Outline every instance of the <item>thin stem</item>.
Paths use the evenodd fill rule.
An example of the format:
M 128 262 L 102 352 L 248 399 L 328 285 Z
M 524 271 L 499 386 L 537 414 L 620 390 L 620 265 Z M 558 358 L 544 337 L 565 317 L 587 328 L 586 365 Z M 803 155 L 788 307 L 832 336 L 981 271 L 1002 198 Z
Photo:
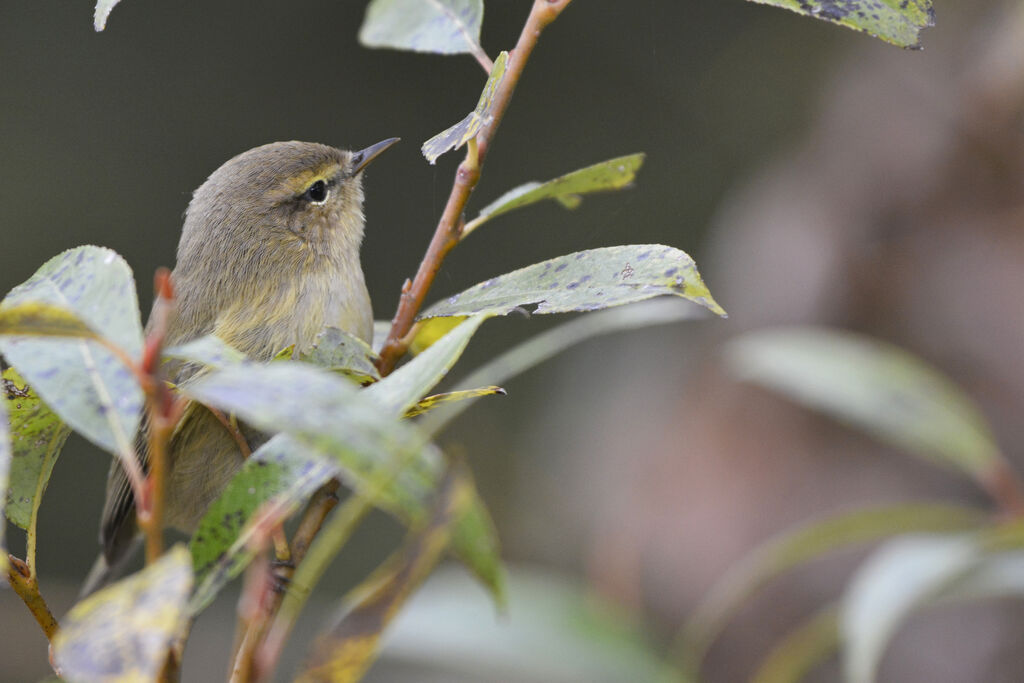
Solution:
M 37 621 L 47 639 L 51 641 L 59 628 L 58 623 L 40 593 L 36 576 L 32 574 L 27 564 L 13 555 L 8 555 L 8 582 L 23 601 Z
M 493 62 L 484 51 L 480 45 L 474 42 L 472 45 L 471 52 L 474 57 L 482 67 L 486 73 L 490 73 L 493 67 Z
M 378 367 L 382 375 L 389 374 L 408 347 L 402 340 L 408 333 L 446 255 L 459 241 L 465 225 L 463 215 L 469 197 L 479 180 L 482 165 L 527 62 L 543 30 L 567 7 L 571 0 L 535 0 L 532 8 L 515 47 L 510 53 L 505 74 L 494 96 L 491 122 L 480 131 L 459 167 L 447 202 L 427 251 L 411 284 L 403 288 L 389 334 L 381 351 Z

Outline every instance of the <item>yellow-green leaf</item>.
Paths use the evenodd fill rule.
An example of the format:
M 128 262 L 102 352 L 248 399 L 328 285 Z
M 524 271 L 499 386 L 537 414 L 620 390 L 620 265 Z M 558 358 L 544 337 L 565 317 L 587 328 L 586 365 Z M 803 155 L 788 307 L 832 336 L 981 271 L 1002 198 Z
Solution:
M 413 355 L 418 355 L 446 335 L 465 320 L 466 316 L 451 316 L 453 317 L 427 319 L 416 324 L 414 336 L 409 348 Z
M 8 423 L 7 406 L 4 394 L 0 394 L 0 490 L 7 490 L 9 473 L 12 457 L 12 450 Z M 7 553 L 4 539 L 6 524 L 0 518 L 0 570 L 7 570 Z M 6 498 L 0 498 L 0 505 L 4 504 Z
M 475 137 L 483 127 L 491 122 L 491 110 L 494 103 L 494 96 L 505 75 L 508 53 L 502 52 L 494 63 L 475 110 L 458 123 L 426 141 L 422 147 L 422 153 L 431 164 L 435 163 L 437 158 L 448 151 L 459 148 Z
M 62 677 L 71 682 L 108 683 L 149 683 L 156 680 L 165 663 L 169 651 L 181 637 L 187 624 L 186 604 L 192 584 L 191 560 L 187 549 L 180 544 L 168 551 L 160 560 L 137 573 L 95 593 L 75 606 L 62 621 L 60 630 L 53 641 L 54 657 Z
M 43 302 L 29 301 L 0 308 L 0 335 L 19 336 L 64 337 L 77 337 L 91 339 L 97 338 L 96 334 L 74 314 L 57 306 Z
M 803 15 L 827 21 L 869 34 L 882 40 L 904 48 L 920 49 L 919 34 L 922 29 L 934 25 L 934 12 L 932 0 L 752 0 L 753 2 L 784 8 Z
M 437 394 L 423 398 L 414 406 L 406 410 L 405 417 L 414 417 L 430 411 L 438 406 L 446 403 L 476 398 L 491 395 L 506 395 L 506 391 L 501 387 L 492 385 L 473 389 L 448 392 Z
M 567 174 L 545 182 L 531 182 L 512 189 L 481 210 L 479 216 L 468 224 L 463 232 L 463 238 L 484 222 L 509 211 L 547 199 L 558 201 L 566 208 L 574 209 L 581 203 L 583 194 L 624 189 L 632 184 L 638 170 L 642 166 L 645 156 L 643 152 L 608 160 Z
M 34 528 L 34 520 L 54 464 L 71 430 L 40 399 L 14 368 L 8 368 L 3 373 L 0 401 L 6 405 L 9 417 L 12 453 L 10 484 L 6 494 L 5 514 L 11 522 L 22 529 Z
M 839 645 L 838 610 L 836 605 L 831 604 L 817 612 L 810 618 L 785 635 L 758 667 L 751 679 L 752 683 L 800 683 L 813 668 L 824 661 L 835 652 Z

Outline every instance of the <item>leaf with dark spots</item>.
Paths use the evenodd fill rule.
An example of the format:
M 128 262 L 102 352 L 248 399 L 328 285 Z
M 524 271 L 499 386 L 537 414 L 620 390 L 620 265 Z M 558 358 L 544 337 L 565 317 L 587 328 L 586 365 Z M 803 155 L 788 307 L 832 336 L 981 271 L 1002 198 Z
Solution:
M 11 522 L 22 529 L 34 528 L 34 521 L 55 462 L 71 430 L 39 398 L 13 367 L 3 371 L 3 390 L 0 394 L 1 403 L 5 403 L 9 414 L 12 456 L 10 471 L 10 484 L 6 492 L 5 514 Z
M 38 338 L 7 337 L 0 335 L 0 350 L 51 409 L 71 427 L 104 449 L 127 457 L 138 427 L 143 400 L 142 392 L 132 375 L 117 356 L 100 344 L 82 339 L 54 337 Z M 120 256 L 108 249 L 86 246 L 64 252 L 47 262 L 28 280 L 11 291 L 0 305 L 0 311 L 22 310 L 26 306 L 55 307 L 68 312 L 129 357 L 139 358 L 142 348 L 142 328 L 131 270 Z
M 478 285 L 428 308 L 420 317 L 425 318 L 467 314 L 470 309 L 483 314 L 504 315 L 519 307 L 536 303 L 538 314 L 594 310 L 640 301 L 661 295 L 679 296 L 699 304 L 719 315 L 725 315 L 704 284 L 694 262 L 684 251 L 661 245 L 631 245 L 597 249 L 571 254 L 527 267 L 502 276 L 498 285 L 486 287 Z M 541 276 L 553 266 L 570 279 L 564 286 L 558 281 L 548 284 Z M 669 277 L 663 275 L 670 267 L 676 269 L 676 275 Z
M 920 49 L 919 31 L 934 24 L 934 12 L 932 0 L 750 0 L 757 3 L 775 6 L 865 32 L 884 41 L 905 48 Z
M 180 545 L 171 549 L 156 562 L 142 570 L 95 593 L 76 605 L 61 621 L 61 627 L 53 641 L 53 657 L 64 678 L 70 681 L 89 681 L 95 683 L 112 683 L 128 681 L 154 681 L 159 679 L 170 650 L 183 635 L 187 624 L 186 604 L 192 583 L 192 571 L 188 551 Z

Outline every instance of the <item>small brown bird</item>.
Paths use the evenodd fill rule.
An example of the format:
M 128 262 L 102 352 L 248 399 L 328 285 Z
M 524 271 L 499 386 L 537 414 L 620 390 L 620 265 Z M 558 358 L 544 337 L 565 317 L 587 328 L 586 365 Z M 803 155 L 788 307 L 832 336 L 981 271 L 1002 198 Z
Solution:
M 336 326 L 369 342 L 372 337 L 372 309 L 358 254 L 364 231 L 362 172 L 369 163 L 399 139 L 391 138 L 354 153 L 319 144 L 292 141 L 267 144 L 240 154 L 222 165 L 196 190 L 187 211 L 172 276 L 176 297 L 165 341 L 170 347 L 212 333 L 253 360 L 266 361 L 293 343 L 298 351 L 309 347 L 324 326 Z M 209 410 L 192 403 L 175 430 L 168 447 L 168 478 L 166 484 L 166 524 L 187 532 L 194 529 L 202 515 L 244 461 L 234 437 Z M 102 554 L 82 591 L 87 593 L 106 582 L 113 568 L 129 551 L 137 534 L 135 503 L 124 472 L 115 459 L 109 475 L 100 533 Z M 167 365 L 169 381 L 180 385 L 196 372 L 192 365 Z M 266 437 L 242 425 L 242 432 L 255 449 Z

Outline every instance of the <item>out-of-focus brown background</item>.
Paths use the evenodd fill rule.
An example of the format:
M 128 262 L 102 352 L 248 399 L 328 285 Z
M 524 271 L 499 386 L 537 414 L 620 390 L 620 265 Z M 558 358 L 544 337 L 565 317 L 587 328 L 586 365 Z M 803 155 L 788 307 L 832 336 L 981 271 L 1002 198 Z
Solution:
M 693 253 L 711 290 L 732 316 L 594 341 L 510 383 L 508 398 L 480 403 L 445 436 L 444 443 L 467 452 L 496 517 L 509 561 L 564 573 L 639 611 L 656 651 L 716 578 L 758 541 L 813 514 L 859 503 L 929 498 L 987 505 L 980 493 L 964 483 L 757 389 L 730 381 L 715 355 L 723 339 L 777 322 L 817 322 L 866 332 L 908 347 L 949 373 L 980 402 L 1011 460 L 1024 439 L 1024 306 L 1022 95 L 1024 91 L 1024 18 L 1011 2 L 937 3 L 938 26 L 924 33 L 924 52 L 907 52 L 823 23 L 740 1 L 674 2 L 576 2 L 543 36 L 496 141 L 472 206 L 477 208 L 512 186 L 638 150 L 649 155 L 635 189 L 587 199 L 575 213 L 544 205 L 497 219 L 452 254 L 435 288 L 438 298 L 498 273 L 579 248 L 660 241 Z M 104 34 L 92 33 L 90 4 L 39 0 L 0 8 L 0 290 L 8 291 L 60 250 L 88 242 L 113 247 L 135 268 L 143 309 L 148 311 L 154 267 L 172 264 L 183 210 L 193 189 L 227 157 L 269 140 L 305 139 L 358 148 L 392 135 L 404 139 L 366 174 L 368 232 L 362 255 L 377 318 L 390 317 L 402 279 L 412 274 L 444 202 L 458 154 L 429 167 L 418 154 L 419 143 L 459 119 L 474 105 L 484 78 L 473 59 L 366 50 L 355 41 L 365 2 L 269 4 L 128 0 L 116 8 Z M 881 667 L 883 681 L 1012 681 L 1021 666 L 1023 612 L 1011 604 L 941 611 L 911 620 Z M 107 456 L 74 437 L 58 464 L 45 500 L 39 537 L 43 590 L 63 612 L 93 557 Z M 709 680 L 742 681 L 778 634 L 837 593 L 859 556 L 843 556 L 782 581 L 742 613 L 710 655 Z M 45 643 L 11 592 L 0 590 L 0 681 L 32 681 L 47 672 Z M 222 681 L 232 606 L 227 598 L 200 620 L 185 669 L 189 681 Z M 331 605 L 339 586 L 373 567 L 401 531 L 380 517 L 342 557 L 321 603 Z M 471 345 L 466 368 L 553 322 L 518 318 L 491 322 Z M 482 42 L 491 55 L 513 44 L 530 2 L 488 2 Z M 425 680 L 425 669 L 384 660 L 372 680 Z M 469 672 L 464 680 L 511 680 L 511 676 Z M 569 668 L 564 680 L 593 680 Z

